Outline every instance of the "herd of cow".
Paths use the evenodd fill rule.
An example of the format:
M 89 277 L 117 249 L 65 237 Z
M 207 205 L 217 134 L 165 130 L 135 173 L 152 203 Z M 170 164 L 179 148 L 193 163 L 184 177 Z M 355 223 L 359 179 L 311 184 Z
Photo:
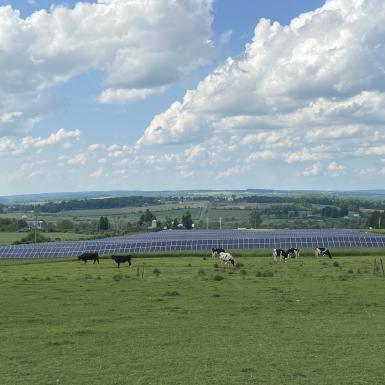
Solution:
M 282 249 L 273 249 L 273 260 L 275 261 L 279 260 L 287 262 L 291 258 L 299 258 L 300 252 L 298 248 L 293 247 L 286 250 Z M 235 261 L 233 256 L 222 248 L 212 248 L 212 257 L 218 257 L 221 263 L 221 264 L 228 265 L 235 267 Z M 96 252 L 86 252 L 78 256 L 78 260 L 82 260 L 85 264 L 89 260 L 93 260 L 94 265 L 97 262 L 99 265 L 99 254 Z M 120 264 L 127 262 L 131 267 L 131 263 L 132 255 L 112 255 L 111 258 L 113 260 L 117 263 L 118 268 L 120 268 Z M 328 256 L 331 260 L 332 256 L 329 249 L 324 247 L 315 247 L 315 257 L 324 256 Z
M 99 254 L 96 252 L 85 252 L 78 256 L 78 260 L 82 260 L 85 264 L 88 260 L 93 260 L 93 263 L 97 262 L 99 265 Z M 121 263 L 128 262 L 129 265 L 131 265 L 131 261 L 132 257 L 131 255 L 112 255 L 111 258 L 112 259 L 117 263 L 119 269 Z
M 273 249 L 273 260 L 276 262 L 279 258 L 279 260 L 287 262 L 291 258 L 299 258 L 300 252 L 298 248 L 293 247 L 286 250 L 282 249 Z M 221 264 L 230 265 L 235 266 L 235 261 L 233 256 L 222 248 L 212 248 L 212 257 L 219 257 Z M 331 260 L 332 256 L 329 249 L 324 247 L 315 247 L 315 257 L 324 256 L 328 256 Z

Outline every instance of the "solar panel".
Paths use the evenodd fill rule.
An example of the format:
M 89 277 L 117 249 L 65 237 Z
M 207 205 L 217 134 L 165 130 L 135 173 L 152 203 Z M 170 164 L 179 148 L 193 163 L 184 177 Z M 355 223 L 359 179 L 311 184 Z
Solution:
M 320 230 L 312 229 L 310 230 L 277 230 L 255 231 L 225 230 L 195 230 L 189 231 L 181 230 L 139 234 L 128 236 L 73 242 L 53 242 L 41 244 L 28 244 L 0 246 L 0 258 L 28 258 L 73 257 L 87 251 L 92 252 L 96 251 L 103 254 L 135 252 L 193 250 L 208 250 L 214 247 L 220 247 L 228 249 L 277 248 L 300 247 L 385 247 L 385 235 L 379 234 L 370 234 L 351 230 L 331 229 Z

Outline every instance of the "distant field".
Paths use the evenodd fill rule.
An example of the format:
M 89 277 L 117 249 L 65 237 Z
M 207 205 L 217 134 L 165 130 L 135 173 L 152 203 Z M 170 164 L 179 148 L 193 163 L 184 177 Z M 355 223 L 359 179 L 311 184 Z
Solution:
M 306 257 L 286 263 L 273 263 L 269 251 L 263 250 L 233 253 L 243 266 L 237 269 L 215 267 L 216 260 L 202 257 L 208 253 L 164 254 L 157 258 L 150 254 L 135 258 L 132 268 L 125 266 L 118 270 L 110 259 L 101 261 L 100 265 L 84 264 L 74 260 L 7 263 L 0 262 L 0 341 L 0 371 L 1 385 L 75 384 L 80 385 L 124 385 L 128 384 L 199 385 L 261 384 L 266 385 L 378 385 L 383 384 L 383 358 L 381 352 L 385 343 L 383 328 L 385 312 L 383 297 L 385 279 L 380 275 L 373 275 L 373 258 L 382 254 L 380 249 L 335 250 L 334 260 Z M 137 267 L 144 265 L 144 274 L 137 275 Z
M 43 233 L 44 236 L 49 238 L 52 240 L 56 240 L 58 237 L 61 240 L 75 240 L 86 239 L 91 236 L 86 234 L 69 233 L 56 232 L 54 233 Z M 29 234 L 26 232 L 0 232 L 0 245 L 9 244 L 19 240 Z

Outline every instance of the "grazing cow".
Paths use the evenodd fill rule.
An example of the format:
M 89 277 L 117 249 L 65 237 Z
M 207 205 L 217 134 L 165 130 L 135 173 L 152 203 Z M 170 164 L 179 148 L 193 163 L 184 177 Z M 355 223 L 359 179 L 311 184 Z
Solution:
M 96 260 L 97 261 L 99 265 L 99 256 L 97 252 L 85 252 L 78 256 L 78 260 L 83 260 L 85 264 L 88 261 L 86 260 L 91 260 L 95 261 L 93 263 L 95 264 Z
M 316 247 L 315 250 L 315 257 L 324 256 L 328 256 L 331 260 L 332 256 L 331 253 L 329 249 L 324 247 Z
M 298 248 L 296 248 L 292 247 L 287 250 L 288 256 L 290 258 L 299 258 L 300 252 Z
M 221 264 L 230 265 L 234 267 L 235 267 L 235 262 L 234 258 L 230 253 L 224 252 L 220 252 L 219 254 L 219 258 L 221 262 Z
M 120 268 L 120 264 L 126 262 L 131 266 L 131 262 L 132 256 L 130 255 L 112 255 L 111 258 L 112 259 L 117 263 L 118 267 L 119 268 Z
M 288 251 L 286 251 L 282 249 L 273 249 L 273 260 L 276 261 L 277 261 L 278 256 L 280 260 L 284 260 L 286 263 L 288 259 Z
M 225 249 L 221 248 L 212 248 L 212 257 L 216 257 L 219 256 L 220 253 L 223 252 L 225 253 L 226 252 Z

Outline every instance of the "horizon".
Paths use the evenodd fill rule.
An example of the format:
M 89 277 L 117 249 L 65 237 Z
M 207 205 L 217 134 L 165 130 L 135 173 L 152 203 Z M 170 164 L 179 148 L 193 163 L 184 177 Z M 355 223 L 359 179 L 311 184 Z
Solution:
M 342 192 L 384 190 L 385 174 L 385 10 L 382 0 L 300 0 L 290 3 L 284 0 L 237 1 L 223 0 L 187 0 L 182 3 L 165 0 L 150 0 L 145 3 L 128 0 L 51 1 L 47 0 L 1 0 L 0 5 L 0 49 L 2 53 L 0 89 L 0 196 L 123 191 L 242 191 L 251 189 L 285 191 L 338 191 Z

